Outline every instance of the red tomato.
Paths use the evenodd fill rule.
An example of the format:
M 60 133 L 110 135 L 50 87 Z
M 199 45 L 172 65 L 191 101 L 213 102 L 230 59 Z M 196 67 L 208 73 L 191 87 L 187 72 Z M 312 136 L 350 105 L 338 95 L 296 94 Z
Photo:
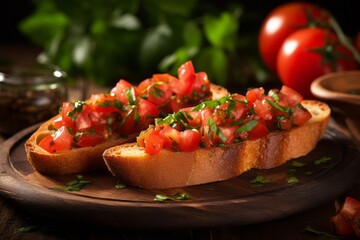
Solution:
M 272 114 L 271 109 L 272 111 L 271 105 L 264 99 L 262 100 L 256 100 L 253 105 L 255 113 L 260 117 L 265 120 L 271 120 L 272 118 Z
M 297 126 L 301 126 L 305 124 L 312 116 L 310 112 L 305 109 L 299 108 L 301 107 L 295 107 L 297 108 L 293 109 L 293 124 Z
M 64 102 L 61 109 L 61 113 L 62 119 L 65 125 L 69 127 L 73 130 L 75 129 L 75 121 L 73 121 L 71 117 L 67 114 L 70 112 L 74 109 L 74 105 L 73 104 L 68 102 Z
M 73 136 L 65 126 L 63 126 L 57 130 L 53 135 L 50 135 L 44 138 L 39 142 L 39 146 L 50 153 L 55 153 L 55 152 L 67 150 L 71 149 L 73 142 Z
M 170 97 L 171 97 L 173 92 L 172 91 L 169 86 L 169 85 L 163 82 L 154 82 L 154 83 L 147 87 L 147 99 L 151 102 L 160 107 L 163 106 L 170 101 Z
M 276 65 L 277 55 L 280 48 L 285 39 L 292 33 L 311 24 L 307 15 L 309 15 L 313 20 L 322 24 L 327 24 L 330 14 L 323 9 L 309 3 L 299 2 L 295 2 L 282 5 L 276 8 L 271 12 L 268 15 L 264 21 L 260 30 L 258 42 L 260 54 L 267 67 L 272 71 L 276 73 Z
M 164 140 L 159 134 L 158 132 L 152 131 L 148 136 L 146 140 L 145 152 L 149 154 L 155 154 L 159 153 L 159 151 L 163 148 Z
M 80 132 L 79 137 L 76 138 L 76 145 L 81 147 L 85 147 L 94 146 L 101 143 L 105 141 L 105 139 L 104 137 L 99 135 L 96 133 L 81 133 Z
M 159 134 L 163 137 L 164 141 L 164 147 L 174 150 L 179 149 L 180 136 L 180 132 L 177 130 L 167 125 L 161 130 Z
M 305 98 L 313 98 L 310 89 L 311 82 L 322 75 L 332 71 L 340 71 L 357 69 L 357 63 L 349 50 L 344 46 L 339 44 L 339 41 L 336 35 L 324 29 L 316 28 L 308 28 L 299 30 L 292 34 L 285 40 L 278 53 L 277 64 L 278 74 L 283 84 L 292 88 L 301 94 Z
M 113 96 L 109 94 L 95 94 L 91 96 L 90 101 L 91 105 L 90 106 L 93 111 L 100 112 L 108 112 L 106 113 L 116 112 L 120 111 L 121 105 L 117 99 L 116 96 Z
M 196 130 L 186 130 L 181 132 L 180 133 L 180 139 L 179 146 L 179 150 L 185 152 L 189 152 L 194 151 L 199 148 L 199 146 L 201 139 L 201 134 Z
M 303 96 L 301 95 L 296 91 L 289 87 L 285 85 L 283 85 L 280 91 L 279 98 L 284 102 L 290 107 L 292 107 L 299 103 L 303 100 Z
M 82 131 L 90 129 L 92 127 L 92 123 L 89 117 L 89 110 L 85 110 L 84 107 L 82 112 L 78 115 L 75 121 L 76 130 L 78 131 Z M 88 107 L 87 109 L 89 109 Z
M 143 129 L 148 127 L 148 125 L 152 123 L 154 119 L 160 115 L 160 111 L 156 106 L 156 105 L 147 100 L 140 98 L 138 104 L 137 103 L 137 108 L 138 114 L 141 120 L 140 121 L 140 128 L 142 128 Z
M 61 116 L 60 116 L 54 120 L 53 125 L 55 129 L 55 130 L 60 128 L 65 125 L 64 121 L 63 121 Z
M 179 94 L 182 95 L 187 95 L 192 94 L 191 90 L 193 90 L 191 88 L 195 80 L 196 74 L 195 75 L 195 70 L 191 61 L 188 61 L 180 66 L 178 70 L 178 74 L 180 90 Z
M 263 119 L 259 119 L 257 124 L 255 126 L 249 133 L 249 139 L 257 139 L 266 136 L 268 133 L 269 135 L 269 130 L 266 125 L 264 120 Z
M 335 229 L 336 233 L 341 235 L 345 235 L 353 233 L 355 230 L 355 232 L 359 238 L 360 236 L 360 228 L 358 224 L 358 222 L 360 218 L 360 201 L 350 197 L 347 197 L 340 210 L 336 215 L 331 218 L 332 223 L 333 222 Z
M 261 100 L 263 96 L 265 91 L 264 90 L 262 87 L 261 88 L 257 88 L 251 89 L 247 91 L 246 95 L 247 101 L 248 99 L 249 106 L 252 106 L 256 100 Z
M 115 93 L 118 100 L 124 104 L 134 104 L 134 103 L 136 100 L 136 98 L 139 94 L 137 89 L 130 83 L 125 80 L 120 80 L 116 85 Z

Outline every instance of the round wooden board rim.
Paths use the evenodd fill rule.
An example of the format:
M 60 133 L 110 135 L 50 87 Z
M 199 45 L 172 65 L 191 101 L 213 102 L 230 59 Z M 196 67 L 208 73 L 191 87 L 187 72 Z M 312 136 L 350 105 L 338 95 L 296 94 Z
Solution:
M 346 191 L 356 182 L 360 165 L 360 154 L 357 148 L 347 136 L 331 127 L 327 129 L 324 139 L 338 148 L 337 164 L 317 177 L 316 181 L 306 180 L 301 183 L 291 185 L 287 184 L 276 188 L 256 192 L 242 196 L 235 192 L 229 195 L 209 198 L 193 199 L 186 201 L 156 202 L 151 199 L 146 201 L 117 200 L 55 190 L 30 181 L 14 167 L 12 157 L 14 150 L 18 148 L 24 148 L 22 144 L 27 137 L 38 128 L 38 124 L 20 132 L 3 143 L 0 147 L 0 194 L 12 201 L 24 210 L 43 216 L 70 221 L 123 228 L 135 228 L 139 229 L 152 228 L 169 228 L 229 226 L 250 224 L 273 220 L 313 208 L 328 200 L 335 198 Z M 136 195 L 139 189 L 131 188 L 127 191 L 131 191 Z M 181 190 L 187 191 L 188 187 Z

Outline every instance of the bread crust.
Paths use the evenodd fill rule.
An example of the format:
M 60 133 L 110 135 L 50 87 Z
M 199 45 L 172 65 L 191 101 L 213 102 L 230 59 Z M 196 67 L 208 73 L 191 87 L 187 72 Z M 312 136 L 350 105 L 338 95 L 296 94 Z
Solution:
M 59 117 L 59 114 L 49 120 L 40 125 L 40 126 L 30 137 L 25 143 L 25 148 L 27 156 L 27 160 L 30 162 L 34 169 L 43 174 L 50 175 L 63 175 L 88 172 L 95 170 L 107 169 L 102 156 L 103 152 L 107 149 L 111 147 L 134 141 L 136 139 L 137 133 L 131 135 L 124 138 L 120 138 L 116 136 L 113 136 L 104 143 L 91 147 L 87 147 L 77 148 L 57 153 L 50 153 L 38 146 L 38 143 L 45 137 L 52 134 L 52 124 L 55 119 Z M 210 88 L 213 100 L 219 98 L 228 94 L 228 92 L 225 88 L 211 83 Z
M 106 150 L 103 155 L 106 164 L 111 173 L 125 183 L 129 185 L 147 189 L 162 189 L 187 186 L 219 181 L 233 178 L 252 168 L 263 169 L 273 168 L 283 164 L 290 159 L 306 155 L 314 148 L 325 132 L 330 115 L 330 108 L 324 103 L 316 101 L 307 100 L 302 102 L 303 106 L 307 108 L 312 114 L 312 118 L 304 125 L 300 127 L 296 127 L 288 131 L 284 131 L 272 133 L 265 137 L 259 139 L 243 141 L 243 142 L 222 147 L 206 148 L 201 148 L 193 152 L 174 152 L 164 149 L 159 154 L 151 155 L 145 153 L 143 148 L 137 147 L 136 143 L 132 143 L 114 147 Z

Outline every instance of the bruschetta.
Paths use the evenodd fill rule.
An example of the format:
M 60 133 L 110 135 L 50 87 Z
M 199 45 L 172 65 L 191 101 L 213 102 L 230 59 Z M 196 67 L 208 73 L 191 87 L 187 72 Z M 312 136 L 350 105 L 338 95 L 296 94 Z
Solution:
M 205 72 L 196 73 L 190 60 L 179 67 L 177 78 L 169 74 L 155 74 L 150 78 L 143 81 L 136 87 L 125 80 L 120 80 L 110 93 L 105 93 L 92 95 L 90 99 L 83 101 L 64 102 L 58 115 L 42 124 L 25 143 L 27 158 L 35 170 L 44 174 L 61 175 L 80 173 L 101 169 L 106 169 L 102 156 L 105 149 L 128 142 L 135 141 L 137 135 L 150 125 L 154 123 L 154 119 L 176 111 L 184 107 L 193 106 L 205 100 L 210 100 L 213 96 L 217 98 L 228 94 L 227 90 L 219 86 L 210 83 Z
M 140 134 L 136 143 L 125 144 L 107 149 L 103 155 L 106 165 L 111 172 L 124 183 L 136 187 L 148 189 L 162 189 L 195 185 L 231 179 L 253 168 L 262 169 L 273 168 L 282 164 L 291 159 L 306 155 L 313 149 L 324 134 L 330 114 L 330 108 L 324 103 L 313 100 L 303 100 L 302 96 L 287 86 L 283 86 L 280 90 L 272 89 L 266 95 L 263 88 L 255 88 L 248 91 L 246 95 L 234 94 L 215 100 L 206 101 L 194 107 L 181 110 L 164 118 L 155 120 L 155 125 L 151 126 Z

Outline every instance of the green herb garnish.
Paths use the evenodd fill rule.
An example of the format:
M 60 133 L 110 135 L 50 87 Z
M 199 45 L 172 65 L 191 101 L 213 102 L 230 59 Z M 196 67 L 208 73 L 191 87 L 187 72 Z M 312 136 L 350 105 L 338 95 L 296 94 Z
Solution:
M 324 157 L 321 158 L 316 160 L 315 159 L 315 163 L 314 161 L 315 165 L 319 165 L 325 163 L 326 163 L 333 158 L 329 157 L 324 156 Z
M 292 112 L 291 108 L 282 106 L 275 102 L 271 101 L 267 99 L 265 100 L 273 107 L 278 110 L 282 112 L 284 112 L 288 114 L 292 114 Z
M 287 178 L 287 183 L 290 184 L 298 183 L 299 182 L 298 178 L 294 176 L 291 176 Z
M 57 190 L 70 191 L 79 191 L 87 185 L 91 184 L 93 182 L 89 180 L 84 180 L 82 175 L 76 175 L 76 179 L 75 180 L 68 183 L 67 183 L 65 187 L 61 187 L 53 188 Z
M 219 128 L 211 117 L 209 117 L 208 122 L 209 127 L 211 131 L 215 133 L 221 140 L 224 144 L 225 143 L 227 139 L 226 138 L 224 134 L 222 132 L 220 128 Z
M 309 232 L 317 235 L 331 238 L 340 239 L 344 238 L 344 237 L 336 235 L 331 234 L 327 232 L 323 231 L 316 230 L 312 228 L 313 227 L 307 225 L 303 230 L 300 231 L 303 232 Z
M 130 105 L 134 105 L 136 102 L 136 98 L 135 91 L 134 87 L 132 87 L 127 89 L 126 88 L 125 92 Z
M 259 187 L 265 185 L 265 184 L 270 182 L 271 180 L 268 178 L 263 177 L 265 176 L 258 175 L 258 176 L 250 181 L 250 184 L 254 187 Z
M 30 226 L 26 226 L 17 228 L 17 232 L 26 233 L 34 231 L 39 229 L 39 227 L 34 225 L 28 225 Z
M 189 200 L 190 198 L 188 194 L 189 193 L 177 193 L 170 196 L 168 196 L 160 194 L 156 194 L 154 201 L 162 202 L 167 201 L 176 201 Z
M 74 101 L 74 107 L 71 111 L 67 113 L 67 117 L 68 115 L 72 120 L 73 121 L 75 120 L 77 116 L 76 117 L 76 113 L 80 113 L 82 111 L 83 105 L 86 105 L 87 103 L 83 101 Z
M 116 189 L 123 189 L 127 187 L 126 185 L 121 183 L 117 183 L 115 186 Z
M 301 162 L 297 161 L 292 161 L 291 165 L 295 167 L 301 167 L 306 166 L 306 163 Z
M 258 121 L 259 120 L 252 120 L 248 122 L 243 125 L 236 130 L 237 133 L 248 132 L 250 131 L 257 125 Z

